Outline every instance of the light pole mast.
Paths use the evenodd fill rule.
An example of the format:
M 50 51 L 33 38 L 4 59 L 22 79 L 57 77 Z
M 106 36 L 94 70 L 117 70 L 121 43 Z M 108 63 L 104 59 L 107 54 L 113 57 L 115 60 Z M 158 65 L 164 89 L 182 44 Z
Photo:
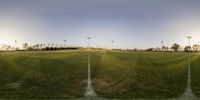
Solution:
M 198 47 L 197 45 L 198 49 L 197 51 L 199 51 L 200 47 L 199 40 L 198 43 Z
M 189 51 L 188 60 L 188 70 L 187 81 L 187 85 L 184 95 L 183 94 L 184 100 L 186 98 L 191 99 L 195 98 L 195 97 L 192 91 L 191 86 L 191 62 L 190 64 L 191 60 L 191 59 L 190 55 L 191 56 Z M 190 40 L 192 37 L 191 36 L 187 36 L 189 46 L 190 46 Z M 189 48 L 189 49 L 190 49 L 191 48 Z
M 88 48 L 90 48 L 90 43 L 91 37 L 87 37 L 88 41 Z
M 15 50 L 17 50 L 17 40 L 13 41 L 15 42 Z
M 87 37 L 88 43 L 88 49 L 89 47 L 88 52 L 88 75 L 87 86 L 85 96 L 88 97 L 95 97 L 96 95 L 96 94 L 92 86 L 91 73 L 90 59 L 90 43 L 91 37 Z
M 164 50 L 162 49 L 164 41 L 161 41 L 161 50 Z
M 189 48 L 190 46 L 189 51 L 191 50 L 190 41 L 192 37 L 193 36 L 187 36 L 188 42 L 188 43 Z
M 113 40 L 111 41 L 112 45 L 111 49 L 115 49 L 113 48 L 114 44 L 115 40 L 114 42 Z
M 64 48 L 66 48 L 66 44 L 67 40 L 64 40 Z

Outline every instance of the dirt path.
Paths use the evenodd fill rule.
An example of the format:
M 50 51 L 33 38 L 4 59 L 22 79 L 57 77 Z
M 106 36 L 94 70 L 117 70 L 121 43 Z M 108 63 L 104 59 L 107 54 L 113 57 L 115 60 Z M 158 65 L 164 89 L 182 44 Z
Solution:
M 188 61 L 188 70 L 187 83 L 187 87 L 184 94 L 181 96 L 177 98 L 162 99 L 165 100 L 198 100 L 200 99 L 196 97 L 193 93 L 191 87 L 191 63 L 190 65 L 191 60 L 191 56 L 189 54 Z M 88 56 L 88 85 L 86 89 L 87 90 L 85 94 L 85 97 L 92 97 L 90 98 L 81 98 L 76 100 L 122 100 L 120 99 L 116 99 L 100 98 L 96 97 L 96 94 L 92 86 L 91 79 L 90 64 L 90 53 Z M 138 100 L 136 99 L 126 99 L 129 100 Z M 126 100 L 125 98 L 124 100 Z
M 187 83 L 187 87 L 185 93 L 179 98 L 182 100 L 196 100 L 197 99 L 193 93 L 191 87 L 191 63 L 190 65 L 191 60 L 191 56 L 189 54 L 188 61 L 188 74 Z
M 90 52 L 88 55 L 88 76 L 87 85 L 86 92 L 84 96 L 87 97 L 96 97 L 96 94 L 92 86 L 91 77 L 91 70 L 90 66 L 91 68 L 90 63 Z

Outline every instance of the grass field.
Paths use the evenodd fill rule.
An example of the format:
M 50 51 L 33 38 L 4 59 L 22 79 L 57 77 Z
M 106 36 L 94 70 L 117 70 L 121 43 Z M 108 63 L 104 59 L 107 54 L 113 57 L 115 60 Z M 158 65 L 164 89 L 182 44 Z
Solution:
M 200 54 L 199 56 L 193 57 L 191 64 L 191 74 L 192 82 L 191 85 L 192 83 L 192 88 L 193 92 L 196 96 L 200 97 Z
M 75 51 L 69 51 L 67 52 L 13 52 L 1 53 L 0 56 L 0 86 L 1 84 L 0 91 L 0 98 L 69 98 L 80 97 L 84 94 L 85 90 L 87 74 L 87 54 L 83 51 L 73 52 Z
M 188 53 L 155 52 L 144 52 L 112 51 L 91 51 L 91 72 L 93 88 L 99 97 L 112 98 L 157 98 L 155 99 L 164 98 L 174 98 L 178 97 L 184 93 L 186 88 L 187 82 L 188 58 Z M 43 51 L 33 52 L 0 52 L 0 98 L 19 98 L 17 99 L 26 98 L 32 99 L 39 98 L 78 98 L 83 97 L 87 83 L 87 79 L 88 55 L 89 51 Z M 193 53 L 192 56 L 191 66 L 192 80 L 192 87 L 193 91 L 196 96 L 200 96 L 200 86 L 199 82 L 200 78 L 200 69 L 199 65 L 200 57 L 197 53 Z

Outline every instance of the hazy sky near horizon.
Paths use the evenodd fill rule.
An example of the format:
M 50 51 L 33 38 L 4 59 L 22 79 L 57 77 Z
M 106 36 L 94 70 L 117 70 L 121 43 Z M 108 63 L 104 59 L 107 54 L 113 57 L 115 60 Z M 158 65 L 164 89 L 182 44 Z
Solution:
M 19 44 L 26 42 L 31 44 L 36 43 L 63 43 L 63 40 L 67 40 L 70 45 L 82 46 L 86 46 L 87 42 L 86 37 L 88 36 L 92 37 L 91 44 L 95 47 L 111 47 L 111 40 L 115 40 L 114 47 L 119 48 L 141 48 L 158 47 L 161 45 L 160 41 L 165 41 L 165 46 L 170 46 L 171 44 L 176 42 L 182 45 L 186 45 L 188 43 L 186 38 L 187 34 L 192 36 L 192 44 L 197 44 L 200 39 L 200 0 L 0 0 L 0 44 L 7 43 L 13 45 L 13 40 L 18 40 Z

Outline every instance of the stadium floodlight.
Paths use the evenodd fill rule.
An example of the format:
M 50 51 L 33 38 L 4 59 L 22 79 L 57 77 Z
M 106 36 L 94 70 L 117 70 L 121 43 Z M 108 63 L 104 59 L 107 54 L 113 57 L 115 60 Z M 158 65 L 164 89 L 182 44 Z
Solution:
M 17 50 L 17 40 L 14 41 L 15 45 L 15 50 Z
M 66 44 L 67 40 L 64 40 L 64 48 L 66 48 Z
M 188 42 L 188 46 L 190 46 L 190 39 L 193 37 L 191 36 L 187 36 Z
M 189 48 L 190 46 L 189 51 L 191 50 L 190 44 L 190 41 L 192 37 L 193 36 L 187 36 L 188 42 L 188 43 Z
M 113 40 L 111 41 L 112 45 L 111 49 L 115 49 L 113 48 L 114 44 L 115 40 L 114 42 Z
M 164 41 L 161 41 L 161 50 L 163 50 L 163 48 L 164 44 L 163 46 Z
M 90 48 L 90 43 L 91 37 L 87 37 L 88 41 L 88 48 Z
M 200 49 L 200 42 L 198 40 L 198 46 L 196 47 L 198 47 L 197 51 L 199 51 Z
M 162 48 L 164 41 L 161 41 L 161 48 Z
M 198 42 L 198 52 L 200 48 L 199 44 L 199 40 Z

